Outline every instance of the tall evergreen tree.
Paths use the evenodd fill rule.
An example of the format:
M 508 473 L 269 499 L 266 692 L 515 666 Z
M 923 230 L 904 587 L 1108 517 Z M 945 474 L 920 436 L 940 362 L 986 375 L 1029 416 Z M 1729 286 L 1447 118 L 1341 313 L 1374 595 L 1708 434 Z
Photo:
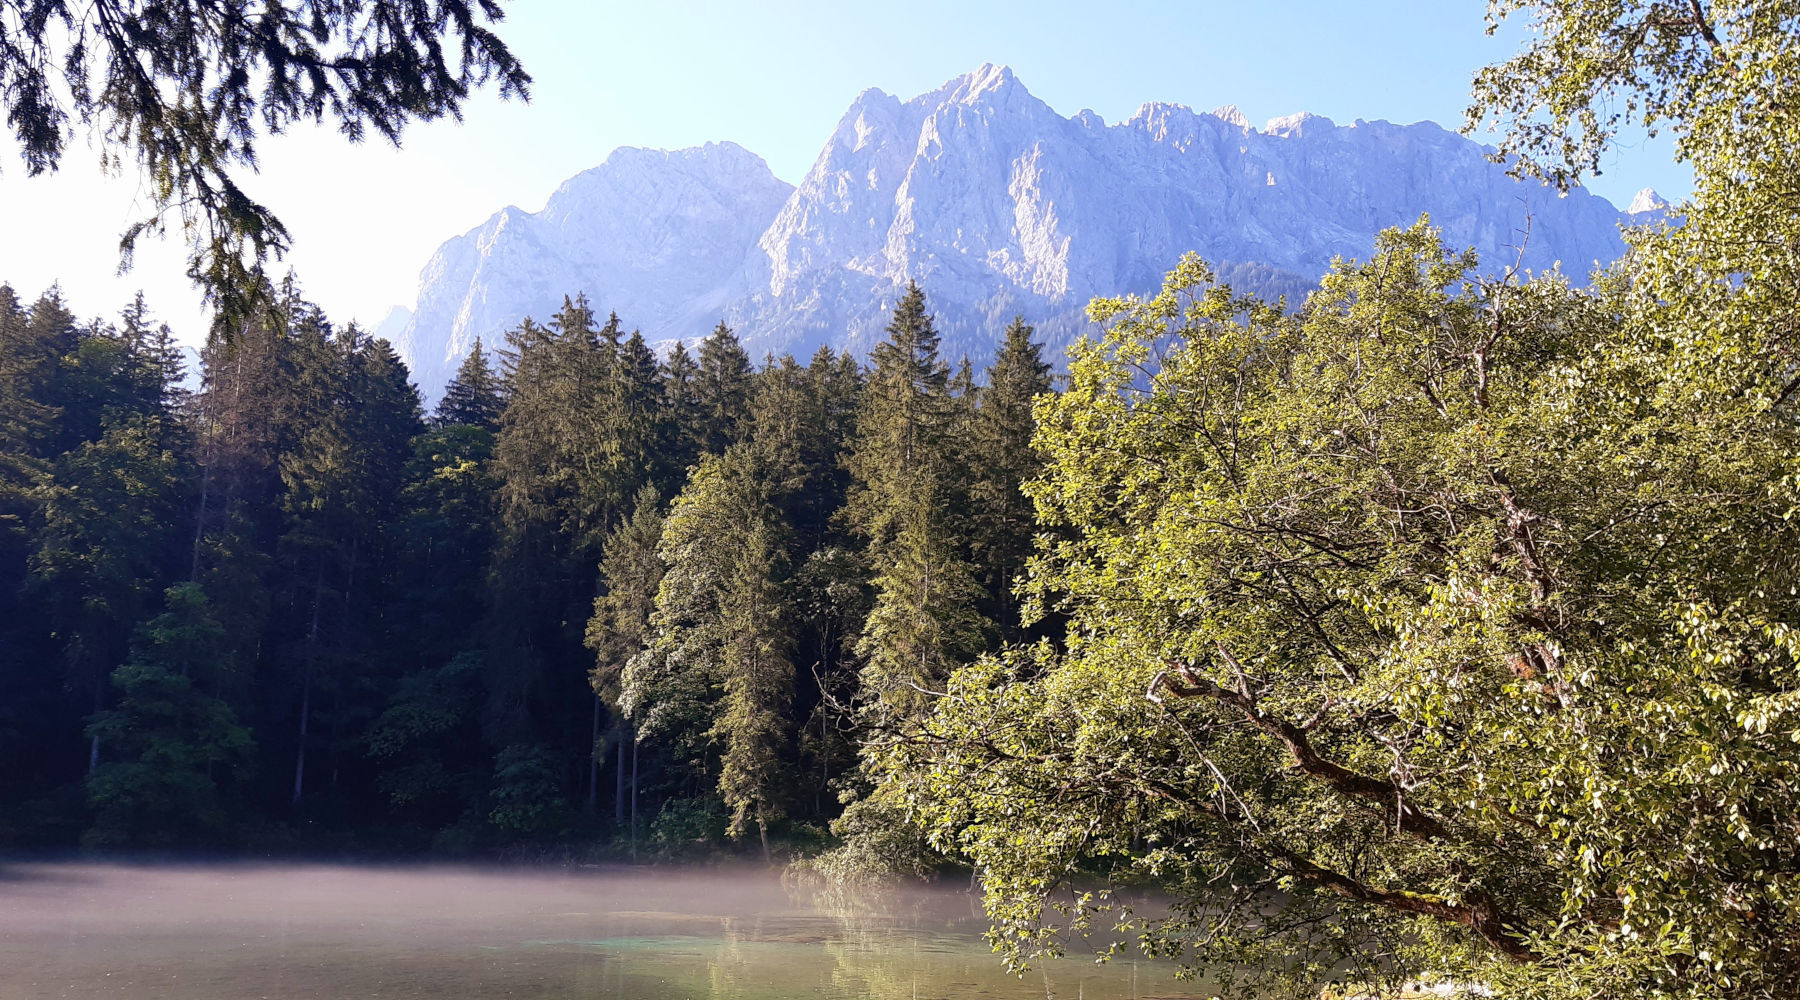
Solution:
M 699 346 L 699 375 L 696 383 L 701 413 L 701 431 L 699 436 L 702 452 L 721 455 L 728 446 L 740 439 L 751 393 L 752 367 L 750 360 L 732 329 L 722 321 Z
M 662 370 L 656 357 L 638 331 L 634 331 L 620 346 L 603 407 L 609 418 L 603 432 L 607 447 L 618 457 L 604 474 L 611 488 L 607 499 L 609 527 L 624 517 L 633 507 L 634 499 L 641 486 L 668 483 L 680 469 L 671 467 L 666 448 L 670 436 Z
M 729 813 L 728 834 L 741 838 L 750 819 L 756 821 L 765 862 L 770 856 L 768 837 L 770 823 L 780 818 L 785 808 L 785 753 L 792 724 L 788 716 L 794 681 L 789 623 L 793 611 L 785 588 L 777 579 L 784 560 L 782 526 L 773 508 L 765 505 L 761 517 L 746 526 L 720 603 L 721 624 L 727 633 L 723 661 L 723 710 L 714 726 L 723 747 L 718 791 Z
M 28 543 L 32 491 L 40 484 L 65 435 L 62 428 L 62 359 L 72 353 L 77 342 L 73 322 L 54 288 L 28 310 L 23 308 L 10 286 L 0 286 L 0 397 L 6 404 L 0 407 L 0 546 L 10 540 L 13 565 L 20 566 Z M 21 577 L 12 575 L 14 587 Z
M 875 606 L 856 643 L 864 697 L 880 717 L 910 716 L 923 709 L 925 692 L 935 690 L 955 661 L 978 652 L 985 622 L 958 604 L 969 595 L 966 544 L 950 505 L 951 484 L 961 478 L 953 433 L 957 401 L 950 395 L 950 373 L 937 354 L 939 339 L 922 291 L 912 283 L 897 306 L 885 340 L 873 351 L 874 366 L 861 393 L 855 442 L 847 461 L 853 478 L 845 512 L 865 543 L 864 558 L 876 591 Z
M 848 731 L 844 707 L 854 703 L 857 685 L 853 647 L 867 615 L 871 599 L 862 549 L 841 512 L 851 483 L 846 457 L 853 441 L 864 371 L 853 355 L 821 346 L 810 360 L 806 375 L 816 428 L 810 438 L 820 450 L 801 498 L 790 501 L 791 519 L 797 538 L 794 584 L 796 608 L 797 704 L 797 719 L 803 720 L 801 746 L 815 819 L 828 819 L 839 799 L 832 782 L 854 767 L 857 751 Z
M 971 551 L 989 598 L 982 606 L 1009 639 L 1021 636 L 1017 602 L 1013 591 L 1031 553 L 1036 525 L 1033 504 L 1020 487 L 1040 472 L 1043 462 L 1032 443 L 1036 425 L 1033 415 L 1034 400 L 1051 389 L 1051 366 L 1042 359 L 1042 346 L 1032 340 L 1034 329 L 1017 316 L 1005 330 L 1005 338 L 989 368 L 973 420 L 969 442 Z
M 37 629 L 61 653 L 63 672 L 39 670 L 45 681 L 58 680 L 69 701 L 64 711 L 48 713 L 64 727 L 62 733 L 36 741 L 48 757 L 30 770 L 63 778 L 77 759 L 80 734 L 73 720 L 105 707 L 108 674 L 124 659 L 132 627 L 148 616 L 157 594 L 172 576 L 175 540 L 186 512 L 181 509 L 190 455 L 173 410 L 180 371 L 165 329 L 153 329 L 141 294 L 122 314 L 120 327 L 97 324 L 74 328 L 65 310 L 54 310 L 41 331 L 52 334 L 50 342 L 34 338 L 41 346 L 66 352 L 40 374 L 53 380 L 39 390 L 56 392 L 56 431 L 42 438 L 44 452 L 59 451 L 44 467 L 32 496 L 30 575 L 23 588 L 33 610 L 20 619 L 38 621 Z M 89 771 L 97 760 L 91 742 L 85 755 Z M 18 402 L 28 415 L 33 402 L 28 394 Z
M 878 721 L 915 718 L 925 713 L 953 670 L 983 652 L 991 625 L 978 609 L 983 593 L 936 503 L 937 490 L 928 476 L 914 478 L 912 494 L 899 497 L 893 517 L 894 538 L 883 550 L 874 575 L 875 602 L 854 647 L 862 662 L 860 674 L 863 695 Z
M 872 366 L 860 396 L 856 437 L 847 459 L 853 477 L 846 512 L 854 528 L 868 540 L 873 554 L 893 538 L 894 519 L 904 495 L 912 492 L 912 480 L 920 474 L 936 480 L 948 473 L 947 440 L 953 415 L 948 370 L 938 355 L 939 338 L 932 317 L 926 313 L 924 293 L 912 283 L 896 307 L 885 338 L 872 352 Z
M 86 703 L 84 711 L 95 712 L 104 707 L 107 677 L 123 658 L 132 627 L 149 615 L 160 583 L 169 579 L 178 563 L 189 456 L 175 448 L 160 419 L 152 415 L 123 415 L 98 441 L 85 443 L 57 458 L 41 497 L 40 526 L 32 559 L 33 585 L 55 622 L 67 670 L 65 685 Z M 89 767 L 96 761 L 97 745 L 90 748 Z
M 774 789 L 782 759 L 777 748 L 792 724 L 785 714 L 793 683 L 785 624 L 792 609 L 779 578 L 785 560 L 783 524 L 757 471 L 755 454 L 747 443 L 702 459 L 665 520 L 659 555 L 667 566 L 652 615 L 653 643 L 626 666 L 622 704 L 647 740 L 659 741 L 695 772 L 717 776 L 728 761 L 731 776 L 713 784 L 735 817 L 731 828 L 741 835 L 750 816 L 772 822 L 780 805 Z
M 688 469 L 705 449 L 704 435 L 703 402 L 699 386 L 700 369 L 682 342 L 677 340 L 662 363 L 663 393 L 668 421 L 666 446 L 668 478 L 664 484 L 670 496 L 677 491 Z
M 615 313 L 597 330 L 586 299 L 568 299 L 547 331 L 528 323 L 512 336 L 508 360 L 509 398 L 495 452 L 495 467 L 500 483 L 500 530 L 491 565 L 486 640 L 488 703 L 483 724 L 489 741 L 513 762 L 552 761 L 559 776 L 586 771 L 590 790 L 595 782 L 593 726 L 599 707 L 596 696 L 580 697 L 593 662 L 582 646 L 583 626 L 591 614 L 603 541 L 645 478 L 648 451 L 631 437 L 641 416 L 654 411 L 660 384 L 655 360 L 641 340 L 630 344 Z
M 497 430 L 504 405 L 504 386 L 498 374 L 492 369 L 481 339 L 477 337 L 454 377 L 447 385 L 435 413 L 436 423 L 441 426 L 460 425 L 478 426 L 490 430 Z
M 332 692 L 345 675 L 350 644 L 344 629 L 355 571 L 359 481 L 347 395 L 352 361 L 318 309 L 308 307 L 295 320 L 290 332 L 295 370 L 295 420 L 290 445 L 282 449 L 278 464 L 284 490 L 281 503 L 285 518 L 276 553 L 280 611 L 274 624 L 279 641 L 275 647 L 293 690 L 295 733 L 290 801 L 298 804 L 306 790 L 306 767 L 313 745 L 320 741 L 314 729 L 315 695 Z

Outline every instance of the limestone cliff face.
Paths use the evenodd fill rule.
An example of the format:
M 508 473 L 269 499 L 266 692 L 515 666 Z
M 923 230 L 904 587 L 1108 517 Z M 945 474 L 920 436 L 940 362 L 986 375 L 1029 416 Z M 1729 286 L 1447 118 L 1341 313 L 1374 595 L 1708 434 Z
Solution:
M 627 322 L 652 330 L 685 328 L 686 321 L 716 323 L 726 304 L 722 292 L 793 187 L 775 178 L 763 160 L 733 143 L 710 143 L 703 147 L 672 152 L 631 148 L 616 149 L 603 164 L 568 179 L 536 214 L 508 206 L 477 228 L 443 243 L 421 272 L 416 304 L 397 341 L 425 395 L 436 397 L 478 335 L 492 344 L 528 315 L 543 322 L 561 306 L 564 296 L 585 293 L 598 311 L 616 310 Z
M 879 340 L 894 301 L 909 279 L 923 284 L 945 336 L 946 354 L 986 358 L 1011 314 L 1025 314 L 1057 348 L 1081 331 L 1081 310 L 1092 296 L 1153 290 L 1182 253 L 1197 250 L 1244 290 L 1296 293 L 1340 257 L 1366 256 L 1375 232 L 1429 215 L 1452 245 L 1474 247 L 1489 267 L 1562 268 L 1578 280 L 1622 250 L 1617 208 L 1581 189 L 1567 194 L 1510 179 L 1478 144 L 1430 123 L 1335 122 L 1303 113 L 1252 127 L 1234 107 L 1201 113 L 1173 104 L 1147 104 L 1127 121 L 1109 125 L 1087 110 L 1066 119 L 1037 99 L 1005 67 L 985 66 L 908 101 L 872 89 L 857 96 L 798 187 L 774 179 L 761 159 L 729 143 L 670 153 L 625 148 L 563 186 L 539 214 L 505 209 L 477 230 L 444 244 L 425 271 L 402 347 L 428 395 L 437 392 L 475 335 L 495 337 L 528 314 L 541 319 L 577 290 L 655 340 L 702 337 L 720 317 L 733 324 L 753 352 L 809 352 L 821 343 L 863 352 Z

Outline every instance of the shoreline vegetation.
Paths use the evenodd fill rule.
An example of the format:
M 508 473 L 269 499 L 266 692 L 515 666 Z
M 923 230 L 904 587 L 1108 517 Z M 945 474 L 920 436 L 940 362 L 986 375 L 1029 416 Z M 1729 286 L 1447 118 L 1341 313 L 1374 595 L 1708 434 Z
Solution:
M 390 344 L 332 322 L 291 277 L 237 290 L 259 306 L 214 330 L 190 391 L 174 338 L 139 297 L 114 320 L 80 320 L 54 288 L 29 302 L 0 287 L 0 849 L 343 852 L 365 846 L 464 858 L 599 848 L 657 858 L 716 851 L 770 864 L 789 851 L 828 883 L 916 879 L 953 865 L 980 891 L 995 948 L 1017 969 L 1091 933 L 1118 953 L 1170 961 L 1220 995 L 1278 999 L 1442 981 L 1467 996 L 1774 1000 L 1800 995 L 1800 187 L 1800 0 L 1493 1 L 1489 21 L 1530 20 L 1523 50 L 1475 77 L 1469 121 L 1521 175 L 1566 187 L 1595 172 L 1622 127 L 1666 131 L 1695 174 L 1694 194 L 1591 275 L 1525 274 L 1446 243 L 1427 218 L 1380 233 L 1366 258 L 1338 261 L 1301 303 L 1239 296 L 1196 256 L 1173 262 L 1161 292 L 1092 302 L 1093 329 L 1054 376 L 1025 316 L 998 330 L 992 358 L 943 358 L 924 290 L 910 283 L 871 356 L 749 357 L 729 327 L 662 354 L 582 295 L 474 350 L 430 416 Z M 1138 911 L 1121 894 L 1142 886 L 1168 896 L 1167 910 Z

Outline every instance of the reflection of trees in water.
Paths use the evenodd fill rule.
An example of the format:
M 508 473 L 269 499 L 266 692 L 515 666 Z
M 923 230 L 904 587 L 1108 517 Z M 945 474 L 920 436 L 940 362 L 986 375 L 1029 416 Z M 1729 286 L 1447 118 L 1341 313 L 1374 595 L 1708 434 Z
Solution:
M 745 954 L 744 937 L 737 918 L 727 916 L 723 921 L 720 932 L 720 940 L 713 956 L 708 963 L 711 996 L 715 998 L 729 998 L 741 996 L 746 982 L 754 982 L 756 977 L 748 973 L 746 968 L 750 960 Z
M 973 894 L 861 888 L 849 891 L 825 886 L 790 887 L 790 899 L 834 920 L 838 932 L 823 943 L 824 954 L 835 964 L 829 975 L 833 994 L 877 1000 L 910 1000 L 917 997 L 990 995 L 999 987 L 1011 996 L 1079 997 L 1082 984 L 1078 973 L 1058 989 L 1056 978 L 1043 964 L 1017 979 L 1004 972 L 999 957 L 971 944 L 971 940 L 988 926 L 979 897 Z
M 1098 968 L 1083 962 L 1040 963 L 1020 978 L 1006 973 L 998 957 L 977 942 L 985 921 L 978 898 L 956 893 L 899 890 L 842 892 L 813 887 L 789 888 L 787 910 L 716 917 L 705 940 L 693 940 L 693 954 L 646 953 L 610 972 L 598 970 L 587 978 L 594 998 L 706 997 L 712 1000 L 786 1000 L 799 997 L 847 997 L 887 1000 L 952 997 L 1023 998 L 1137 997 L 1139 979 L 1134 961 Z

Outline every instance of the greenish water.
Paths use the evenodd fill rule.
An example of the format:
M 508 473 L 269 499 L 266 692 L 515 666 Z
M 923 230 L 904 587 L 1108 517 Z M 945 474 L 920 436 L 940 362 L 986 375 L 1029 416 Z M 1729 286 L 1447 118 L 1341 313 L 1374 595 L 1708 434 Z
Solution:
M 928 998 L 1146 998 L 1185 996 L 1166 964 L 1064 960 L 1016 977 L 1006 974 L 980 937 L 984 924 L 977 899 L 955 887 L 833 899 L 784 889 L 773 875 L 636 869 L 621 871 L 481 871 L 451 868 L 251 867 L 146 867 L 35 864 L 0 866 L 0 1000 L 48 997 L 315 1000 L 343 998 L 619 998 L 623 1000 L 830 998 L 917 1000 Z

